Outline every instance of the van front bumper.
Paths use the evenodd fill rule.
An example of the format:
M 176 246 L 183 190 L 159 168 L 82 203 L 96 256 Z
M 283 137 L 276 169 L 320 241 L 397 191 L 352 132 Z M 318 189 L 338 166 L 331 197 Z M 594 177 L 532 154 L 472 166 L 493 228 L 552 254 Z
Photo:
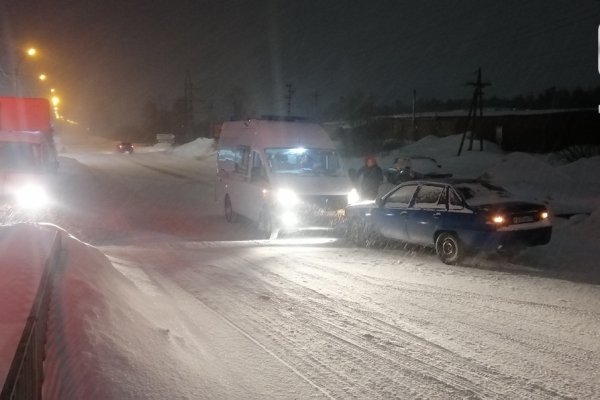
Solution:
M 335 228 L 343 218 L 345 214 L 345 208 L 335 210 L 309 210 L 305 209 L 289 210 L 277 210 L 275 217 L 279 230 L 287 232 L 292 232 L 306 230 L 330 230 Z

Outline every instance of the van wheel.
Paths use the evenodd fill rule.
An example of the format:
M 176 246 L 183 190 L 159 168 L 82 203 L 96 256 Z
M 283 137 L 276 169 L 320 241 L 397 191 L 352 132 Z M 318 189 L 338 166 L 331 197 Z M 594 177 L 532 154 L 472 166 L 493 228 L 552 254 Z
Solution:
M 233 209 L 231 201 L 228 195 L 225 197 L 224 204 L 224 212 L 226 220 L 231 223 L 236 221 L 237 216 Z
M 460 261 L 463 258 L 464 254 L 463 246 L 455 233 L 445 232 L 439 235 L 435 243 L 436 252 L 441 261 L 446 264 L 453 265 Z
M 265 239 L 277 239 L 279 232 L 279 230 L 273 227 L 272 221 L 270 213 L 268 209 L 263 209 L 259 215 L 258 224 L 258 229 L 261 234 L 261 237 Z

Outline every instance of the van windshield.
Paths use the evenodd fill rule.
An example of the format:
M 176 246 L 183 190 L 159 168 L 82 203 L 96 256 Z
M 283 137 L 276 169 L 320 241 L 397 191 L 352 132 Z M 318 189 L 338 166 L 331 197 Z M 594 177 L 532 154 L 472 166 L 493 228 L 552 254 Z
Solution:
M 296 148 L 270 148 L 265 150 L 269 167 L 273 173 L 282 174 L 315 175 L 323 175 L 336 176 L 342 174 L 342 169 L 339 156 L 335 150 L 329 149 L 321 149 L 303 148 L 300 147 Z

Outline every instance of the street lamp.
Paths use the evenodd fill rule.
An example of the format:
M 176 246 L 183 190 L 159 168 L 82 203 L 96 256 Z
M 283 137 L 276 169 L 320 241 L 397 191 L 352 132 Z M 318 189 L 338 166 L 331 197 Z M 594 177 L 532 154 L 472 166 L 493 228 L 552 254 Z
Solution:
M 20 95 L 19 85 L 20 83 L 20 78 L 19 76 L 21 64 L 27 56 L 31 58 L 37 56 L 37 49 L 32 47 L 23 52 L 24 53 L 18 52 L 17 54 L 17 58 L 14 71 L 14 81 L 15 95 L 18 96 Z
M 43 74 L 40 74 L 38 78 L 39 78 L 40 81 L 46 81 L 47 79 L 47 75 L 42 73 Z

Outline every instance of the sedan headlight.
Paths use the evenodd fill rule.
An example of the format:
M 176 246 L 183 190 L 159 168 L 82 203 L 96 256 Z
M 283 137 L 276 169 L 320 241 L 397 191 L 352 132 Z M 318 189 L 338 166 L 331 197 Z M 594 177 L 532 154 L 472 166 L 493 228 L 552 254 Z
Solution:
M 300 201 L 299 197 L 296 194 L 296 193 L 291 190 L 287 189 L 279 189 L 276 194 L 276 198 L 279 204 L 283 206 L 293 206 L 297 205 Z
M 354 187 L 348 194 L 348 204 L 352 204 L 358 202 L 360 199 L 360 197 L 358 192 Z
M 47 192 L 42 186 L 34 184 L 29 184 L 16 188 L 14 193 L 17 206 L 27 209 L 38 209 L 43 207 L 49 204 L 50 200 Z

